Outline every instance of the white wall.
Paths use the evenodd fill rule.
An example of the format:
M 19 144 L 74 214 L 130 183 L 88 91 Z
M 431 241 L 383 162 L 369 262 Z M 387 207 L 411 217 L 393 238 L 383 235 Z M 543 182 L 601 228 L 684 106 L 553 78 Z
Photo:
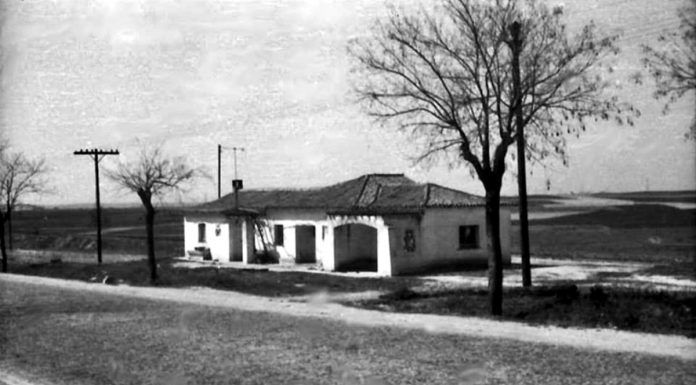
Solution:
M 391 218 L 386 220 L 392 225 L 390 229 L 393 234 L 391 238 L 392 249 L 396 251 L 392 253 L 393 274 L 412 272 L 431 267 L 453 265 L 486 264 L 488 260 L 488 238 L 486 232 L 485 207 L 473 207 L 471 208 L 435 208 L 427 209 L 419 223 L 415 223 Z M 475 249 L 459 249 L 459 227 L 465 225 L 477 225 L 479 232 L 479 247 Z M 510 214 L 508 208 L 501 208 L 501 245 L 504 263 L 510 263 Z M 413 254 L 403 251 L 403 238 L 408 227 L 417 227 L 416 237 L 416 250 Z
M 322 265 L 333 265 L 325 260 L 334 257 L 329 251 L 327 235 L 322 239 L 322 226 L 329 226 L 325 210 L 280 209 L 267 210 L 265 221 L 269 230 L 264 235 L 268 249 L 274 249 L 279 255 L 280 259 L 288 262 L 295 261 L 298 254 L 298 247 L 306 249 L 312 247 L 316 249 L 316 263 Z M 316 230 L 316 235 L 314 245 L 297 245 L 297 226 L 315 226 Z M 274 225 L 283 225 L 283 234 L 284 242 L 283 246 L 274 246 Z M 260 242 L 258 235 L 256 243 Z M 307 239 L 301 237 L 300 241 Z
M 210 219 L 202 220 L 195 220 L 199 218 L 188 218 L 184 217 L 184 224 L 185 248 L 186 253 L 196 247 L 206 247 L 210 249 L 212 258 L 221 261 L 229 261 L 230 252 L 229 245 L 230 234 L 229 231 L 229 224 L 222 220 L 211 221 Z M 198 225 L 203 222 L 206 226 L 205 231 L 205 242 L 198 242 Z M 221 231 L 216 236 L 215 231 L 218 225 Z

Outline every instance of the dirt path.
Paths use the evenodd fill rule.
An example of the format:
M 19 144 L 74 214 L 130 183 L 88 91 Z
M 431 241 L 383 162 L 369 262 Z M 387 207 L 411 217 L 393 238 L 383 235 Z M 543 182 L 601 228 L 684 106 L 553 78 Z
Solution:
M 301 317 L 312 317 L 343 322 L 350 325 L 396 327 L 420 330 L 441 334 L 456 334 L 490 338 L 498 338 L 605 351 L 626 352 L 675 357 L 696 361 L 696 341 L 683 336 L 661 335 L 620 331 L 608 329 L 583 329 L 554 327 L 550 326 L 540 327 L 513 322 L 491 320 L 482 318 L 417 314 L 389 313 L 348 307 L 329 302 L 327 296 L 317 295 L 304 303 L 285 298 L 270 298 L 204 288 L 192 288 L 188 289 L 114 286 L 48 278 L 6 274 L 0 274 L 0 280 L 8 282 L 19 282 L 63 288 L 72 290 L 89 291 L 131 297 L 228 308 L 256 312 L 266 312 Z
M 18 371 L 16 368 L 8 368 L 0 365 L 0 385 L 52 385 L 47 380 L 43 379 L 40 380 L 36 378 L 36 376 L 29 375 L 26 373 Z

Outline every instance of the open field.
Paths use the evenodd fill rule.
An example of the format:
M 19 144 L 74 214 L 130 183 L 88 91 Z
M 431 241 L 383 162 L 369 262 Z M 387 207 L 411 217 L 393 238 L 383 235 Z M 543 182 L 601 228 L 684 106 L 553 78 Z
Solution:
M 13 224 L 15 249 L 62 250 L 81 252 L 94 252 L 96 248 L 96 217 L 94 209 L 80 208 L 38 208 L 31 210 L 20 211 L 15 214 Z M 146 249 L 144 217 L 144 210 L 140 207 L 130 207 L 126 208 L 103 208 L 102 213 L 102 227 L 103 247 L 104 253 L 129 254 L 144 254 Z M 159 209 L 155 219 L 156 252 L 161 255 L 183 255 L 183 210 L 172 208 Z
M 585 208 L 578 212 L 556 217 L 530 220 L 530 246 L 532 255 L 543 258 L 589 259 L 654 263 L 656 271 L 683 278 L 696 278 L 696 209 L 681 209 L 664 205 L 636 203 L 637 204 L 601 206 L 590 208 Z M 519 227 L 513 222 L 512 237 L 514 251 L 519 249 Z
M 0 282 L 1 340 L 0 369 L 14 370 L 32 380 L 50 379 L 54 384 L 184 384 L 228 384 L 456 384 L 477 383 L 552 384 L 590 383 L 635 384 L 690 384 L 696 376 L 692 362 L 673 358 L 603 352 L 507 340 L 436 334 L 393 327 L 360 327 L 341 322 L 129 298 L 25 284 L 13 284 L 10 288 Z

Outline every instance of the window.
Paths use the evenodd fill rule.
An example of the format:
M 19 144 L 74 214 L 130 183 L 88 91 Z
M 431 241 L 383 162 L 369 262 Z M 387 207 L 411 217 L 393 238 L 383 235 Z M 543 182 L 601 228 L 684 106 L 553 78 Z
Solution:
M 206 224 L 204 223 L 199 223 L 198 226 L 198 242 L 201 243 L 205 243 L 206 241 Z
M 475 249 L 479 248 L 479 225 L 468 225 L 466 226 L 459 226 L 459 249 Z
M 325 239 L 328 232 L 328 227 L 326 226 L 322 226 L 322 235 L 321 237 L 323 241 Z
M 274 245 L 279 246 L 283 246 L 284 244 L 284 235 L 283 230 L 284 232 L 284 226 L 282 225 L 275 225 L 274 228 Z

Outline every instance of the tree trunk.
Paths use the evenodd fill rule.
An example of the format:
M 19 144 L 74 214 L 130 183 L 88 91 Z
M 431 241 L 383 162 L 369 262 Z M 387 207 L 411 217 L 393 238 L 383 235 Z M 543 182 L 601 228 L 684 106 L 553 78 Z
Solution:
M 492 315 L 502 315 L 503 287 L 503 279 L 502 252 L 500 236 L 500 184 L 496 187 L 486 187 L 486 225 L 489 253 L 488 271 L 489 279 L 489 300 L 490 310 Z
M 155 212 L 154 208 L 150 204 L 150 208 L 146 208 L 146 220 L 147 242 L 148 258 L 148 262 L 150 269 L 150 279 L 152 283 L 155 283 L 158 277 L 157 272 L 157 267 L 155 255 L 154 240 L 154 224 Z
M 156 257 L 155 259 L 154 236 L 154 229 L 155 209 L 151 202 L 151 194 L 144 192 L 138 192 L 138 193 L 145 208 L 146 213 L 145 217 L 146 221 L 147 247 L 148 257 L 148 262 L 150 273 L 150 281 L 154 284 L 158 280 Z
M 0 209 L 0 252 L 2 255 L 2 272 L 5 273 L 8 271 L 8 259 L 7 252 L 5 244 L 5 227 L 4 225 L 5 221 L 5 216 Z
M 7 245 L 9 250 L 13 250 L 13 240 L 12 235 L 13 237 L 12 222 L 12 212 L 13 211 L 8 208 L 6 216 L 7 226 Z

